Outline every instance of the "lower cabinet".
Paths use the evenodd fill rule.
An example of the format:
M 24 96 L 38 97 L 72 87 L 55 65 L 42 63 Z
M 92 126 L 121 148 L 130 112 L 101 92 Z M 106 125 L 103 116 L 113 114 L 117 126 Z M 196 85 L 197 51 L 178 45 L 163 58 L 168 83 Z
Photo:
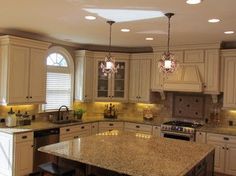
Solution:
M 141 124 L 135 123 L 125 122 L 124 129 L 124 131 L 137 132 L 143 133 L 146 134 L 150 134 L 151 136 L 152 132 L 152 127 L 151 125 Z
M 156 137 L 161 137 L 161 130 L 160 126 L 153 126 L 152 131 L 152 135 Z
M 236 175 L 236 138 L 235 136 L 223 135 L 208 133 L 207 136 L 207 143 L 215 146 L 215 171 L 218 172 L 227 174 L 232 175 Z
M 33 134 L 34 133 L 31 132 L 27 133 L 22 133 L 14 135 L 12 134 L 0 133 L 0 162 L 1 160 L 0 169 L 0 175 L 3 176 L 23 176 L 28 175 L 32 173 L 33 167 Z
M 91 124 L 80 124 L 82 125 L 77 125 L 66 127 L 64 127 L 60 128 L 60 142 L 64 141 L 71 140 L 78 138 L 87 136 L 91 135 Z
M 201 132 L 197 131 L 196 134 L 195 141 L 198 143 L 206 143 L 206 133 L 205 132 Z
M 123 131 L 124 125 L 124 123 L 122 122 L 99 122 L 99 133 L 102 132 L 113 130 L 116 130 Z

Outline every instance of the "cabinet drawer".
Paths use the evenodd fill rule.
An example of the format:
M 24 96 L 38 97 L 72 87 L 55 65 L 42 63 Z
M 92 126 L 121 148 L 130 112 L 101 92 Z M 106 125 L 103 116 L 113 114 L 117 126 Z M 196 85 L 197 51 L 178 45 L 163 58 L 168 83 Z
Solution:
M 109 127 L 116 128 L 123 128 L 123 122 L 99 122 L 99 128 L 105 128 Z
M 78 132 L 83 131 L 90 131 L 91 129 L 91 124 L 84 124 L 80 125 L 77 125 L 76 127 L 77 131 L 80 131 Z
M 27 133 L 16 134 L 15 136 L 16 142 L 21 142 L 33 140 L 33 132 L 29 132 Z
M 207 141 L 213 141 L 220 142 L 235 143 L 236 145 L 236 136 L 224 135 L 211 133 L 207 133 Z
M 76 124 L 75 126 L 71 126 L 65 127 L 60 128 L 60 133 L 61 135 L 66 134 L 74 133 L 74 132 L 78 131 L 77 126 Z
M 125 125 L 125 129 L 129 129 L 138 131 L 149 132 L 151 133 L 152 131 L 152 126 L 150 125 L 141 124 L 133 123 L 126 122 Z

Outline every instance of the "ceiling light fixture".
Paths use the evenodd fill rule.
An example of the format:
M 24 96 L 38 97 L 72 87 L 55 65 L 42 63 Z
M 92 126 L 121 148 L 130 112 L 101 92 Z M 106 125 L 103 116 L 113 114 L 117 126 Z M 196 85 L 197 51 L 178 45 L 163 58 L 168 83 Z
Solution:
M 211 23 L 216 23 L 220 22 L 220 19 L 209 19 L 208 22 Z
M 228 34 L 234 34 L 236 32 L 232 31 L 226 31 L 223 33 Z
M 172 73 L 176 70 L 178 65 L 176 60 L 174 59 L 174 55 L 169 51 L 170 49 L 170 21 L 171 17 L 175 14 L 173 13 L 166 13 L 165 16 L 168 17 L 168 32 L 167 47 L 167 51 L 163 53 L 162 59 L 160 59 L 158 64 L 160 71 L 160 72 L 167 73 Z
M 150 41 L 155 40 L 151 37 L 147 37 L 146 39 L 145 37 L 145 40 Z
M 109 77 L 110 78 L 113 73 L 117 73 L 117 69 L 119 68 L 119 65 L 115 65 L 115 60 L 112 58 L 111 53 L 111 40 L 112 24 L 116 23 L 114 22 L 116 21 L 107 21 L 107 22 L 110 26 L 109 42 L 109 47 L 108 51 L 109 51 L 107 56 L 105 57 L 105 61 L 101 63 L 101 66 L 100 66 L 104 75 Z
M 94 16 L 85 16 L 85 19 L 90 20 L 95 20 L 97 18 Z
M 192 5 L 198 4 L 202 2 L 202 0 L 187 0 L 186 3 Z
M 120 30 L 123 32 L 130 32 L 130 29 L 124 28 Z

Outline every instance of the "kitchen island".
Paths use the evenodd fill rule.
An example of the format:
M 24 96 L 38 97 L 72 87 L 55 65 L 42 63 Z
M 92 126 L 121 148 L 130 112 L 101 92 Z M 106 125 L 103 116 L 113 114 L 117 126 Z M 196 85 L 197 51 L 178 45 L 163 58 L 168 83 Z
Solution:
M 209 176 L 213 174 L 214 146 L 203 144 L 197 144 L 195 143 L 163 138 L 156 138 L 146 134 L 114 131 L 108 131 L 110 132 L 99 133 L 99 134 L 59 143 L 39 148 L 39 151 L 51 154 L 59 157 L 93 166 L 126 175 L 143 176 L 186 176 L 203 175 L 203 173 Z

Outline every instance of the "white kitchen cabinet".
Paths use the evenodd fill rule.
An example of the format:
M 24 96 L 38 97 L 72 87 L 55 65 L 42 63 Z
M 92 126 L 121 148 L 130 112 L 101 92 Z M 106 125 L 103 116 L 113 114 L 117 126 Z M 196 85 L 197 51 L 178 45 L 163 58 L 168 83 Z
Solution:
M 91 133 L 92 135 L 97 134 L 99 130 L 98 123 L 99 122 L 93 122 L 95 123 L 91 123 Z
M 75 100 L 85 102 L 91 102 L 93 99 L 93 90 L 94 70 L 94 57 L 93 52 L 84 50 L 79 50 L 75 52 Z
M 219 50 L 217 49 L 214 49 L 210 50 L 206 50 L 205 53 L 205 68 L 204 89 L 204 93 L 209 94 L 219 94 L 220 92 L 220 61 Z
M 14 134 L 0 133 L 0 162 L 1 160 L 0 169 L 0 175 L 3 176 L 24 176 L 29 174 L 32 173 L 33 167 L 33 134 L 32 132 L 28 132 L 26 133 Z
M 107 131 L 116 130 L 123 131 L 124 125 L 124 123 L 122 122 L 115 122 L 109 121 L 111 122 L 99 122 L 99 133 Z
M 161 137 L 161 127 L 159 126 L 153 126 L 152 131 L 152 135 L 156 137 Z
M 0 84 L 1 82 L 0 91 L 0 104 L 13 104 L 36 103 L 45 103 L 46 81 L 46 50 L 50 44 L 45 42 L 41 42 L 33 40 L 10 36 L 2 36 L 0 39 L 1 54 L 0 59 L 0 76 Z
M 207 133 L 207 143 L 215 146 L 215 171 L 218 172 L 227 174 L 232 175 L 236 175 L 236 164 L 235 160 L 236 156 L 236 137 L 234 136 L 224 135 L 209 133 Z
M 146 103 L 150 102 L 150 81 L 151 71 L 150 73 L 151 65 L 151 59 L 148 57 L 145 58 L 145 55 L 140 54 L 140 55 L 134 54 L 136 55 L 132 55 L 132 59 L 130 61 L 130 70 L 129 89 L 129 101 L 132 102 L 146 102 Z
M 119 65 L 119 67 L 117 71 L 117 73 L 111 75 L 110 77 L 105 75 L 102 71 L 101 66 L 101 62 L 102 64 L 104 62 L 105 52 L 102 58 L 100 53 L 97 57 L 98 52 L 97 54 L 96 52 L 95 63 L 95 67 L 94 96 L 94 100 L 97 101 L 112 101 L 127 102 L 128 100 L 128 73 L 129 63 L 128 61 L 129 55 L 125 54 L 118 54 L 112 53 L 112 57 L 113 55 L 115 59 L 116 66 Z
M 60 128 L 60 140 L 61 142 L 64 141 L 76 139 L 82 137 L 88 136 L 91 135 L 91 124 L 83 124 L 79 125 L 76 125 L 65 127 Z
M 201 132 L 197 131 L 196 133 L 196 137 L 195 141 L 198 143 L 206 143 L 206 133 L 205 132 Z
M 152 132 L 152 128 L 154 128 L 150 125 L 142 124 L 127 122 L 125 122 L 124 129 L 124 131 L 134 132 L 138 132 L 146 134 L 150 134 L 151 136 Z
M 222 53 L 224 61 L 224 88 L 223 107 L 226 108 L 231 109 L 235 109 L 236 107 L 236 69 L 236 50 L 232 50 L 234 51 L 224 51 L 224 53 Z

